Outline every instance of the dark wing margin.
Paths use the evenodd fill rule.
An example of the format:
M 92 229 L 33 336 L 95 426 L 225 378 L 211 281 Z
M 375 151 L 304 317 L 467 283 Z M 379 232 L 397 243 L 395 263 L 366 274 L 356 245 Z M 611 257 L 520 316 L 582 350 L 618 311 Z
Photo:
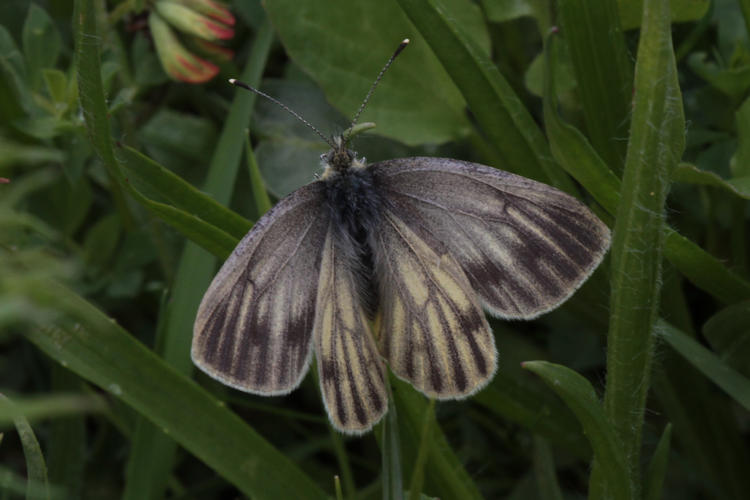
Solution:
M 240 242 L 221 268 L 206 292 L 199 307 L 195 322 L 191 355 L 195 364 L 210 376 L 236 389 L 257 394 L 272 395 L 288 393 L 298 386 L 309 366 L 320 260 L 331 213 L 325 208 L 324 185 L 316 182 L 301 188 L 282 200 L 260 219 Z
M 381 287 L 381 300 L 379 312 L 379 346 L 394 373 L 409 382 L 426 395 L 440 399 L 456 399 L 469 396 L 485 386 L 494 375 L 497 365 L 497 356 L 493 336 L 478 300 L 463 270 L 444 245 L 429 233 L 417 216 L 395 212 L 385 207 L 382 212 L 373 245 L 378 279 Z
M 379 189 L 398 211 L 399 215 L 419 217 L 427 229 L 437 240 L 442 241 L 458 262 L 487 310 L 495 316 L 511 319 L 532 319 L 560 305 L 586 280 L 601 261 L 610 244 L 610 230 L 583 203 L 553 187 L 490 167 L 451 159 L 417 157 L 386 161 L 371 165 Z
M 377 350 L 363 305 L 360 301 L 350 254 L 342 249 L 340 234 L 332 224 L 323 248 L 319 279 L 314 332 L 314 345 L 323 400 L 332 425 L 340 431 L 349 434 L 359 434 L 369 431 L 382 417 L 387 410 L 388 404 L 384 375 L 385 366 Z

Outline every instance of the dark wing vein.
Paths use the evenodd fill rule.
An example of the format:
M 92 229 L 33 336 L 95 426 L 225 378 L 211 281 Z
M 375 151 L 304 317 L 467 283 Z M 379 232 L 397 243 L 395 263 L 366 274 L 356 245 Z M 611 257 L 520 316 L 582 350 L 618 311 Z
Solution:
M 219 271 L 205 294 L 198 311 L 194 328 L 192 355 L 194 361 L 202 370 L 226 384 L 244 391 L 267 395 L 288 393 L 298 385 L 309 366 L 320 257 L 330 217 L 328 210 L 324 209 L 324 188 L 321 183 L 314 183 L 300 189 L 281 201 L 259 220 L 238 245 Z
M 376 182 L 386 198 L 398 207 L 399 213 L 419 217 L 429 232 L 448 249 L 458 262 L 487 309 L 498 316 L 510 318 L 532 318 L 557 306 L 574 292 L 600 262 L 609 244 L 609 230 L 587 207 L 572 197 L 550 186 L 481 165 L 440 158 L 409 158 L 379 163 L 371 166 Z
M 355 274 L 348 254 L 341 249 L 340 232 L 330 228 L 323 250 L 317 300 L 314 333 L 314 342 L 323 399 L 330 419 L 334 427 L 345 433 L 357 434 L 365 432 L 378 422 L 387 409 L 387 398 L 384 379 L 383 365 L 370 331 L 366 314 L 356 289 Z
M 414 216 L 405 218 L 396 205 L 384 209 L 377 230 L 375 253 L 378 278 L 381 288 L 380 330 L 378 337 L 381 349 L 395 374 L 413 384 L 417 389 L 430 396 L 445 399 L 465 397 L 485 385 L 495 371 L 496 355 L 493 338 L 475 295 L 459 265 L 443 245 L 432 237 Z

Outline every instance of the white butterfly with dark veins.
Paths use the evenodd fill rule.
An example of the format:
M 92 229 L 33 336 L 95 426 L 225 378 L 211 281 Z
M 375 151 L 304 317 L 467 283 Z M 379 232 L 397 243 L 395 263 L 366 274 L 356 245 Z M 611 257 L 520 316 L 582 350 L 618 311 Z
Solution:
M 346 147 L 350 134 L 328 141 L 332 149 L 323 157 L 325 170 L 321 178 L 293 192 L 265 214 L 235 248 L 205 293 L 195 320 L 192 359 L 207 374 L 236 389 L 260 395 L 286 395 L 300 384 L 315 352 L 324 404 L 334 428 L 346 433 L 364 433 L 380 420 L 388 408 L 386 367 L 429 397 L 458 400 L 477 392 L 491 380 L 498 364 L 494 338 L 483 311 L 507 319 L 532 319 L 560 305 L 584 282 L 601 261 L 611 241 L 609 229 L 580 201 L 550 186 L 483 165 L 445 158 L 416 157 L 390 160 L 367 165 Z M 375 84 L 408 40 L 402 44 L 380 74 Z

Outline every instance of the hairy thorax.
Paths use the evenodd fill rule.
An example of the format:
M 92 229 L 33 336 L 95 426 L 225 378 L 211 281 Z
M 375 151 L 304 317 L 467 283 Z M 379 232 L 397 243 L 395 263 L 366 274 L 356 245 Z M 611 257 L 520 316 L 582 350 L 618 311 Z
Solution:
M 336 168 L 330 162 L 321 180 L 325 183 L 327 207 L 330 211 L 332 224 L 340 237 L 338 241 L 345 242 L 337 249 L 347 256 L 353 270 L 359 292 L 367 314 L 372 319 L 378 306 L 378 284 L 375 279 L 372 240 L 379 221 L 382 198 L 378 192 L 375 179 L 371 171 L 359 159 L 353 159 L 343 168 Z

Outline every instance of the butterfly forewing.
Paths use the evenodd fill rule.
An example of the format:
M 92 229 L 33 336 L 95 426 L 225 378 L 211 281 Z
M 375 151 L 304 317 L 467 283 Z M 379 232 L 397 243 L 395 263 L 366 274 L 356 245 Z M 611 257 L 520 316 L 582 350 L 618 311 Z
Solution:
M 399 210 L 399 205 L 394 204 L 383 210 L 375 237 L 374 249 L 381 292 L 379 341 L 381 350 L 395 374 L 408 381 L 428 396 L 444 399 L 468 396 L 486 384 L 495 372 L 497 359 L 493 337 L 479 303 L 462 269 L 444 245 L 427 231 L 420 216 Z
M 280 202 L 254 225 L 251 231 L 240 242 L 214 279 L 201 302 L 194 327 L 192 357 L 196 365 L 213 377 L 232 387 L 249 392 L 268 395 L 288 393 L 298 385 L 309 365 L 320 263 L 329 223 L 328 210 L 324 210 L 324 187 L 319 183 L 313 183 L 300 189 Z
M 322 250 L 314 332 L 314 344 L 323 399 L 332 424 L 343 433 L 364 433 L 378 422 L 387 409 L 387 397 L 384 379 L 384 365 L 377 350 L 357 288 L 351 253 L 342 248 L 344 240 L 337 229 L 332 226 Z
M 437 240 L 442 241 L 464 270 L 469 281 L 488 311 L 500 317 L 530 319 L 554 308 L 570 296 L 591 273 L 601 260 L 609 245 L 609 230 L 587 207 L 573 197 L 547 185 L 489 167 L 456 160 L 435 158 L 407 158 L 382 162 L 371 166 L 384 196 L 400 207 L 400 214 L 410 214 L 423 220 L 427 229 Z

